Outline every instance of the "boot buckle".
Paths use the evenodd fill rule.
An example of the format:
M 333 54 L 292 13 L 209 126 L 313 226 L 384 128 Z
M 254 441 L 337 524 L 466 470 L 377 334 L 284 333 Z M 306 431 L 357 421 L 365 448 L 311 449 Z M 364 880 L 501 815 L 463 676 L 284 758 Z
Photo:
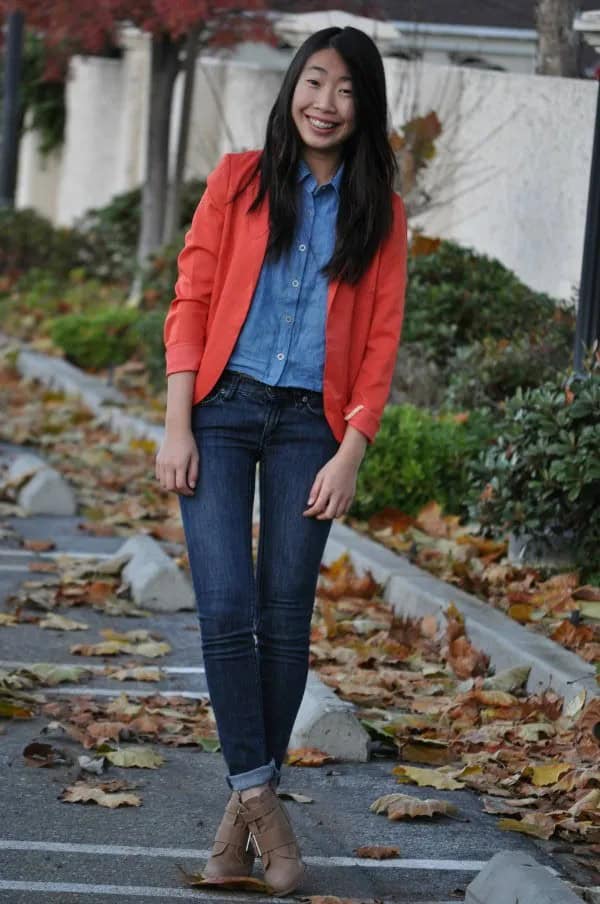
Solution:
M 252 841 L 256 852 L 259 856 L 263 856 L 261 851 L 256 837 L 253 832 L 249 831 L 248 837 L 245 850 L 248 851 L 249 846 L 252 839 Z

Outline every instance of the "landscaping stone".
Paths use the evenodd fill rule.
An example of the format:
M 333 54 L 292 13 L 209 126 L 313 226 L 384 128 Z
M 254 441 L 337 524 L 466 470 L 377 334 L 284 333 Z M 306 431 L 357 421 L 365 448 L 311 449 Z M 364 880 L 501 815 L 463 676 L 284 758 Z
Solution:
M 30 453 L 24 453 L 17 456 L 11 463 L 7 471 L 8 483 L 18 484 L 23 480 L 24 482 L 19 491 L 16 502 L 26 515 L 74 515 L 77 510 L 76 499 L 72 489 L 59 472 L 49 466 L 42 458 Z
M 26 483 L 20 491 L 17 498 L 17 504 L 27 515 L 59 515 L 68 516 L 76 514 L 77 508 L 75 497 L 72 490 L 59 472 L 51 468 L 43 468 L 36 473 L 31 480 Z
M 369 734 L 354 714 L 352 704 L 340 699 L 331 688 L 324 684 L 315 672 L 309 671 L 304 697 L 297 715 L 290 741 L 290 748 L 303 747 L 315 747 L 341 760 L 348 761 L 367 762 L 369 758 Z
M 466 891 L 465 904 L 581 904 L 581 899 L 561 880 L 529 855 L 519 851 L 505 851 L 495 854 L 473 881 L 469 885 Z
M 146 535 L 136 535 L 128 539 L 117 551 L 116 557 L 127 555 L 129 559 L 122 572 L 123 579 L 129 583 L 134 601 L 140 606 L 151 611 L 166 612 L 195 609 L 195 599 L 192 586 L 174 561 L 162 549 L 154 539 Z

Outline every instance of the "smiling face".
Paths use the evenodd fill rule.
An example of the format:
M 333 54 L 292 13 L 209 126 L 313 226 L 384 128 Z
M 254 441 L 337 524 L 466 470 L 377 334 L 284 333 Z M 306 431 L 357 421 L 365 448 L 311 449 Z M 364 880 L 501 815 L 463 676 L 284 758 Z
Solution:
M 339 53 L 332 48 L 326 48 L 311 55 L 299 77 L 292 99 L 291 114 L 304 146 L 304 156 L 338 160 L 341 156 L 341 147 L 355 129 L 355 114 L 350 71 Z

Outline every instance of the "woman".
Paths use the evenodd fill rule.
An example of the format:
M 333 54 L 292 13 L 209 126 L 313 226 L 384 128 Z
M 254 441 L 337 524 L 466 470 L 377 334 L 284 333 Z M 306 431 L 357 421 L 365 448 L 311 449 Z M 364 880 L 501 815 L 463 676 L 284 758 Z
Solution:
M 370 37 L 355 28 L 330 27 L 311 35 L 294 56 L 268 120 L 264 150 L 225 154 L 211 174 L 178 259 L 179 275 L 164 327 L 168 384 L 165 437 L 156 459 L 156 476 L 163 488 L 178 493 L 199 617 L 206 676 L 231 792 L 204 874 L 209 877 L 250 875 L 256 853 L 262 858 L 265 878 L 275 893 L 285 894 L 297 888 L 305 869 L 289 817 L 276 792 L 287 747 L 307 679 L 310 625 L 321 559 L 333 519 L 346 513 L 354 496 L 357 473 L 367 445 L 373 442 L 389 392 L 401 332 L 406 270 L 406 224 L 403 203 L 392 189 L 396 163 L 389 145 L 385 77 L 380 54 Z M 255 578 L 252 557 L 252 512 L 257 461 L 260 487 L 260 534 Z

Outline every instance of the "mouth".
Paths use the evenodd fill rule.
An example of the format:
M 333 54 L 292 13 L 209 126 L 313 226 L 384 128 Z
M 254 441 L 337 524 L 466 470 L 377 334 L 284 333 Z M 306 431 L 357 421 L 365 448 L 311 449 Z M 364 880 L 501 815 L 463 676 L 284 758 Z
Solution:
M 324 133 L 333 131 L 339 124 L 338 123 L 306 115 L 306 118 L 313 131 L 323 134 Z

